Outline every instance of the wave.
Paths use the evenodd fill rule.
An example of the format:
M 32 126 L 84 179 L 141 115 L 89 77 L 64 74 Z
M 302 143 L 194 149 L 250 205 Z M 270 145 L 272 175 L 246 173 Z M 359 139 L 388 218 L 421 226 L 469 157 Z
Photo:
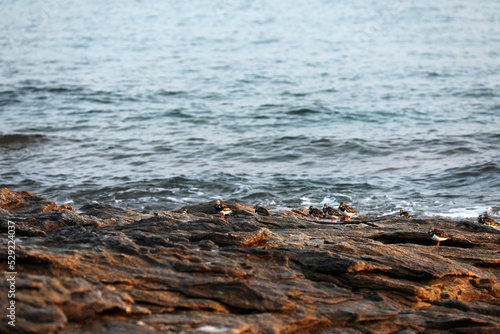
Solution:
M 39 134 L 8 134 L 6 135 L 0 135 L 0 147 L 11 149 L 20 149 L 25 148 L 29 146 L 47 142 L 50 140 L 47 136 Z
M 321 113 L 321 111 L 313 109 L 307 108 L 302 108 L 298 109 L 293 109 L 286 112 L 286 114 L 291 115 L 301 116 L 304 115 L 317 114 Z
M 426 215 L 431 216 L 436 216 L 440 217 L 453 218 L 457 219 L 458 218 L 462 219 L 467 218 L 477 218 L 479 215 L 484 214 L 488 211 L 488 207 L 479 207 L 475 208 L 460 208 L 450 209 L 449 211 L 445 212 L 427 212 Z
M 7 90 L 0 92 L 0 106 L 3 103 L 13 103 L 19 100 L 25 100 L 29 97 L 33 97 L 37 99 L 47 99 L 53 96 L 61 96 L 65 98 L 70 98 L 75 101 L 80 101 L 91 102 L 101 104 L 109 104 L 123 102 L 139 102 L 143 100 L 154 100 L 153 96 L 143 96 L 143 94 L 136 94 L 132 92 L 125 91 L 103 90 L 98 90 L 88 87 L 80 85 L 53 85 L 41 81 L 33 80 L 25 80 L 16 85 L 11 87 Z M 183 94 L 183 92 L 169 92 L 160 90 L 153 95 L 158 96 L 170 96 Z
M 181 96 L 186 94 L 186 92 L 184 91 L 169 91 L 162 89 L 159 90 L 155 93 L 160 96 Z
M 500 187 L 500 162 L 488 161 L 486 162 L 469 164 L 458 167 L 453 167 L 442 170 L 435 173 L 429 173 L 417 178 L 413 178 L 413 181 L 420 183 L 425 183 L 429 189 L 436 191 L 447 197 L 457 197 L 464 196 L 464 192 L 469 193 L 483 194 L 486 195 L 491 192 L 493 192 Z
M 455 96 L 469 98 L 485 98 L 498 97 L 500 96 L 498 92 L 491 88 L 484 87 L 480 87 L 478 88 L 474 88 L 454 93 L 453 95 Z
M 496 176 L 500 175 L 500 162 L 488 161 L 490 162 L 470 164 L 462 167 L 449 169 L 443 173 L 450 174 L 450 177 L 462 178 L 477 177 L 483 178 L 492 176 Z
M 38 94 L 46 93 L 53 94 L 60 94 L 64 95 L 73 94 L 77 94 L 85 92 L 87 89 L 79 85 L 52 85 L 42 81 L 36 80 L 23 80 L 16 85 L 11 87 L 11 91 L 13 91 L 17 94 L 21 95 Z
M 0 106 L 7 106 L 13 104 L 21 103 L 22 101 L 19 97 L 18 93 L 12 90 L 8 90 L 4 91 L 0 91 Z

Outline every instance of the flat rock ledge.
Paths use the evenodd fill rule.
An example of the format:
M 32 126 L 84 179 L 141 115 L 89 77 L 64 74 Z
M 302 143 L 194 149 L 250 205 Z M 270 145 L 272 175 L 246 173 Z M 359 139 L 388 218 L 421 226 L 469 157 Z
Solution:
M 1 333 L 285 333 L 500 333 L 500 231 L 469 220 L 361 216 L 350 221 L 324 221 L 312 219 L 301 208 L 286 212 L 271 211 L 271 217 L 255 216 L 253 206 L 229 202 L 224 202 L 235 212 L 224 220 L 213 210 L 214 201 L 171 211 L 146 213 L 130 211 L 104 204 L 88 204 L 76 210 L 26 192 L 12 192 L 3 188 L 0 198 L 1 261 L 4 269 L 7 265 L 8 224 L 16 226 L 16 327 L 8 326 L 5 315 L 0 326 Z M 444 230 L 452 237 L 438 246 L 425 234 L 431 225 Z M 1 309 L 7 314 L 9 278 L 5 269 L 0 285 Z

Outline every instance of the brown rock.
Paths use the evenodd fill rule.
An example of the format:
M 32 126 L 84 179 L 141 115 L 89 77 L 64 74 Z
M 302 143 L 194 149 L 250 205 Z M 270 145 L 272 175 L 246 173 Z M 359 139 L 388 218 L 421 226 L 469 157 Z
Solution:
M 15 192 L 11 192 L 6 188 L 2 188 L 0 195 L 0 207 L 1 209 L 13 214 L 32 214 L 45 212 L 59 210 L 67 210 L 73 211 L 75 210 L 68 205 L 63 205 L 60 209 L 55 202 L 45 199 L 26 191 Z
M 195 242 L 203 240 L 208 240 L 212 241 L 215 245 L 220 246 L 232 246 L 234 245 L 238 247 L 252 247 L 265 248 L 270 240 L 272 233 L 267 229 L 261 229 L 260 231 L 254 232 L 236 232 L 222 233 L 218 232 L 212 233 L 195 234 L 188 239 L 192 242 Z
M 97 203 L 95 204 L 91 204 L 85 205 L 80 208 L 80 211 L 87 215 L 94 216 L 103 219 L 115 219 L 124 218 L 135 217 L 139 215 L 139 213 L 130 211 L 117 207 L 101 203 Z
M 136 212 L 104 204 L 87 205 L 78 213 L 69 210 L 25 213 L 49 201 L 32 194 L 2 191 L 2 205 L 9 207 L 0 210 L 0 230 L 6 232 L 11 221 L 16 224 L 16 290 L 17 320 L 15 328 L 2 328 L 2 332 L 47 333 L 195 333 L 390 333 L 443 332 L 466 333 L 494 333 L 500 330 L 499 238 L 497 230 L 476 228 L 474 222 L 431 218 L 402 220 L 397 217 L 366 216 L 346 222 L 326 223 L 313 220 L 299 210 L 263 217 L 255 217 L 252 206 L 225 202 L 234 212 L 224 220 L 216 213 L 211 202 L 188 207 L 187 214 L 183 210 L 163 211 L 156 215 Z M 438 247 L 425 235 L 431 225 L 447 231 L 452 238 Z M 7 242 L 0 245 L 0 260 L 7 262 Z M 6 291 L 8 283 L 5 277 L 0 281 L 0 289 Z M 0 294 L 1 306 L 8 302 L 6 294 Z
M 6 188 L 2 188 L 0 196 L 0 208 L 7 210 L 11 213 L 20 214 L 29 214 L 45 212 L 50 211 L 57 210 L 57 205 L 53 202 L 49 200 L 45 199 L 33 194 L 26 191 L 15 192 L 11 192 Z

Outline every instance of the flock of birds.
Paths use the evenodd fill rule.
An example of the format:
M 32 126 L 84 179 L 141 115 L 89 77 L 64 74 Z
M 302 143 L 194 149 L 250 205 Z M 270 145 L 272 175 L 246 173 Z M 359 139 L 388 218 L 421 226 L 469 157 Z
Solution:
M 343 202 L 341 202 L 337 209 L 330 207 L 326 202 L 321 210 L 312 206 L 309 207 L 309 214 L 311 217 L 323 219 L 330 218 L 332 223 L 334 219 L 343 218 L 350 221 L 350 217 L 360 212 Z M 437 247 L 443 241 L 448 240 L 450 237 L 445 231 L 431 227 L 427 233 L 432 240 L 437 241 Z M 217 200 L 216 204 L 214 205 L 214 209 L 221 214 L 221 218 L 225 220 L 225 215 L 229 215 L 232 214 L 232 210 L 224 204 L 223 204 L 221 200 Z M 500 227 L 500 224 L 494 220 L 481 214 L 478 218 L 478 222 L 481 224 L 485 224 L 492 227 Z M 268 210 L 262 206 L 256 205 L 255 210 L 256 213 L 262 216 L 269 216 L 270 214 Z M 406 218 L 411 218 L 411 215 L 402 208 L 400 210 L 400 216 Z

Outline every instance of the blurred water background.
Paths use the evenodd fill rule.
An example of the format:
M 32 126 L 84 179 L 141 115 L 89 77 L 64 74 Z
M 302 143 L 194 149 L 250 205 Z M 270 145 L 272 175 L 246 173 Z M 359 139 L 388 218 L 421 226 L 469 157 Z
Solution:
M 387 214 L 403 207 L 414 214 L 476 215 L 489 209 L 494 216 L 500 201 L 500 4 L 497 0 L 387 1 L 336 0 L 286 1 L 235 0 L 191 1 L 11 1 L 1 1 L 0 30 L 0 187 L 31 192 L 76 207 L 96 200 L 133 209 L 164 210 L 218 198 L 283 207 L 294 207 L 347 202 L 363 213 Z

